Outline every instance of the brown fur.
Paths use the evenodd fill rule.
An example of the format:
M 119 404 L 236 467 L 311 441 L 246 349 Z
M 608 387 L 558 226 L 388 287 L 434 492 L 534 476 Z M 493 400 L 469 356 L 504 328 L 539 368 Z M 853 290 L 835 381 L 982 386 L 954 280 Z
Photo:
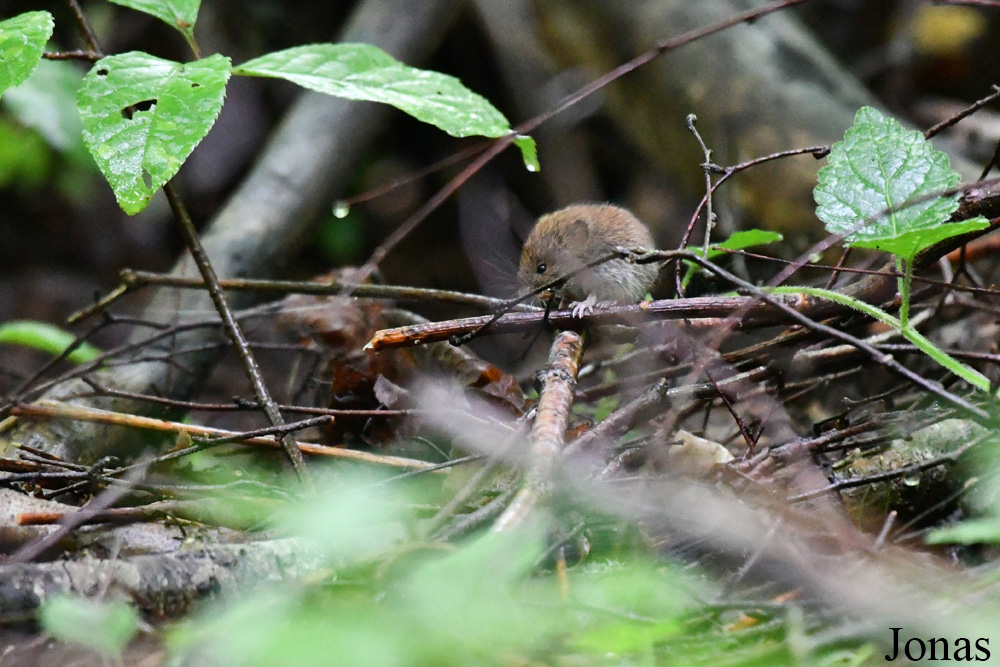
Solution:
M 581 204 L 567 207 L 541 217 L 525 241 L 518 274 L 519 282 L 526 288 L 534 289 L 565 275 L 611 252 L 617 247 L 629 249 L 651 249 L 655 247 L 649 229 L 627 210 L 610 204 Z M 635 303 L 642 299 L 655 282 L 659 270 L 656 264 L 639 265 L 622 259 L 614 259 L 597 267 L 589 269 L 569 280 L 558 294 L 575 302 L 587 299 L 602 302 Z

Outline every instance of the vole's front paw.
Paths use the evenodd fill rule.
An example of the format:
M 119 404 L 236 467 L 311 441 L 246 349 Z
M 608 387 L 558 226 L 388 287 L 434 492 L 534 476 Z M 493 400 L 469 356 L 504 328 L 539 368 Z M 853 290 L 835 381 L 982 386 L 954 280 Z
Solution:
M 580 318 L 592 314 L 594 311 L 594 306 L 597 305 L 597 300 L 595 295 L 591 293 L 584 301 L 574 302 L 570 304 L 572 311 L 572 316 L 575 318 Z

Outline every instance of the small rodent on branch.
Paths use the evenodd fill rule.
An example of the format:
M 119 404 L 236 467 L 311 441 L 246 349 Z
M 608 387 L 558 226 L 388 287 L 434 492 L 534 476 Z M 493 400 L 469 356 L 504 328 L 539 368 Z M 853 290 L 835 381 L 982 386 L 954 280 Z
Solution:
M 654 249 L 654 242 L 648 228 L 626 209 L 608 204 L 577 204 L 542 216 L 531 231 L 523 247 L 518 274 L 519 283 L 527 289 L 536 289 L 556 279 L 567 275 L 621 248 L 630 249 Z M 637 303 L 656 282 L 659 266 L 655 264 L 639 264 L 623 259 L 616 258 L 575 275 L 558 290 L 557 295 L 570 301 L 574 317 L 581 317 L 592 312 L 597 303 Z

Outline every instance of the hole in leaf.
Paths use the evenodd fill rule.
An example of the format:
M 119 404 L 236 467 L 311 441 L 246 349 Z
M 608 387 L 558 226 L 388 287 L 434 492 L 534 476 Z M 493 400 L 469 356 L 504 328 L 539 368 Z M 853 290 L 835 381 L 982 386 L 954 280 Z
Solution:
M 142 176 L 143 183 L 147 190 L 151 190 L 153 186 L 153 179 L 151 174 L 147 171 L 143 169 Z
M 191 88 L 200 88 L 201 86 L 201 84 L 197 82 L 191 82 Z
M 96 74 L 99 76 L 105 76 L 109 74 L 109 69 L 105 67 L 102 67 L 96 70 Z
M 122 109 L 121 113 L 124 118 L 131 120 L 136 112 L 151 110 L 156 104 L 158 100 L 154 99 L 150 99 L 141 101 Z

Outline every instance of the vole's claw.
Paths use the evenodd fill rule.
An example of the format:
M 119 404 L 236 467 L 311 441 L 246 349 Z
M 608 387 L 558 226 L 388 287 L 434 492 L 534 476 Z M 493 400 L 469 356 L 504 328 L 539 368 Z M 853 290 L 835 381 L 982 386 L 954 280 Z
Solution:
M 578 319 L 591 314 L 594 312 L 594 307 L 597 303 L 597 299 L 595 295 L 591 293 L 584 301 L 574 302 L 570 304 L 572 311 L 572 316 Z

